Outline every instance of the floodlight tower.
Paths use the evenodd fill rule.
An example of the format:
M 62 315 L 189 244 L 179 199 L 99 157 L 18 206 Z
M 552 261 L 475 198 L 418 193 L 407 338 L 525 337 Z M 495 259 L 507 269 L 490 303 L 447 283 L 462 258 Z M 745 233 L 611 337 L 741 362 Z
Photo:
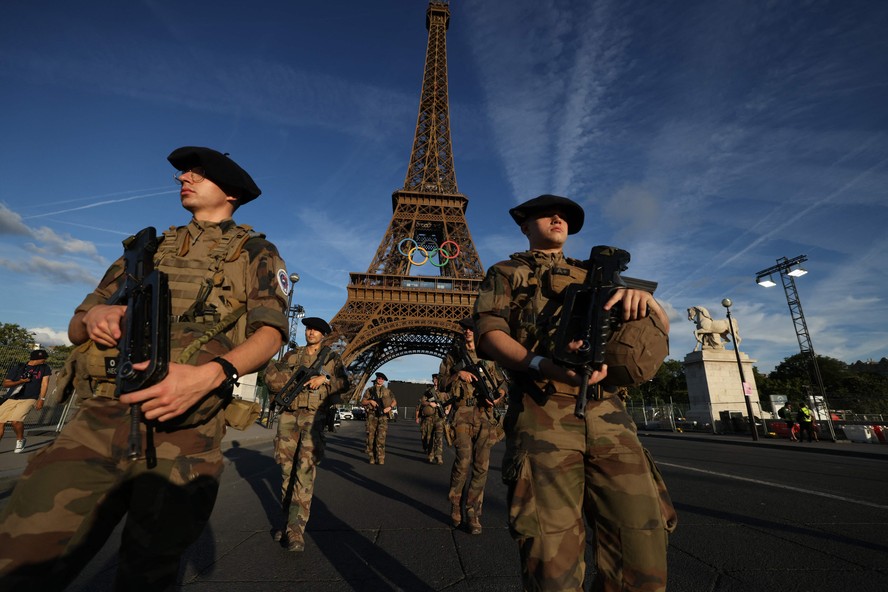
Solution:
M 832 441 L 836 442 L 836 438 L 822 378 L 796 286 L 795 279 L 808 273 L 800 264 L 807 261 L 807 256 L 801 255 L 790 259 L 783 257 L 777 259 L 777 264 L 756 273 L 756 282 L 763 287 L 772 287 L 777 285 L 773 280 L 773 274 L 778 273 L 783 284 L 786 297 L 794 325 L 801 353 L 808 356 L 811 364 L 811 372 L 826 409 L 827 422 Z

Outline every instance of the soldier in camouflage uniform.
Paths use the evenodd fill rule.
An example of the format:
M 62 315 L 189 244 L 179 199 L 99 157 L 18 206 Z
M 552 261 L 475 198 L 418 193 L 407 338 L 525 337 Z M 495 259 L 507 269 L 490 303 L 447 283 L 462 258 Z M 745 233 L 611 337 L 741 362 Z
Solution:
M 443 379 L 443 386 L 448 392 L 448 421 L 453 425 L 455 457 L 451 473 L 448 498 L 451 504 L 451 518 L 454 528 L 459 527 L 463 520 L 463 495 L 468 480 L 468 490 L 465 497 L 465 512 L 471 534 L 482 534 L 481 520 L 484 492 L 488 474 L 491 448 L 498 440 L 498 421 L 493 407 L 502 401 L 506 392 L 505 378 L 500 369 L 491 361 L 481 359 L 477 356 L 473 337 L 474 325 L 472 318 L 468 317 L 459 322 L 464 331 L 465 353 L 461 343 L 451 351 L 441 364 L 439 374 Z M 478 394 L 476 386 L 479 377 L 467 370 L 465 355 L 469 357 L 472 363 L 483 365 L 494 384 L 488 384 L 495 398 L 493 404 Z
M 432 374 L 433 385 L 427 389 L 417 404 L 415 417 L 416 423 L 420 424 L 423 449 L 428 456 L 428 463 L 443 464 L 443 434 L 444 430 L 443 407 L 443 400 L 441 394 L 438 390 L 439 374 Z
M 275 460 L 282 468 L 282 499 L 286 507 L 288 488 L 292 487 L 286 529 L 276 533 L 275 538 L 287 546 L 288 550 L 298 552 L 304 550 L 304 532 L 309 517 L 317 466 L 323 458 L 325 443 L 324 431 L 328 410 L 340 401 L 340 395 L 350 387 L 340 356 L 333 352 L 322 350 L 321 343 L 324 337 L 330 334 L 331 328 L 327 322 L 317 317 L 304 318 L 306 346 L 294 348 L 283 362 L 270 362 L 265 375 L 265 382 L 274 392 L 283 388 L 292 374 L 302 368 L 311 368 L 323 351 L 325 361 L 321 362 L 320 375 L 311 378 L 286 410 L 281 410 L 275 442 Z
M 288 289 L 286 268 L 273 244 L 230 219 L 236 208 L 261 194 L 251 177 L 228 156 L 203 147 L 183 147 L 172 152 L 167 159 L 176 168 L 182 206 L 194 216 L 187 225 L 168 230 L 154 258 L 158 269 L 168 274 L 172 301 L 171 352 L 168 375 L 160 382 L 116 398 L 114 366 L 125 306 L 104 304 L 122 282 L 123 260 L 113 263 L 96 289 L 78 306 L 68 330 L 79 357 L 72 363 L 79 396 L 84 397 L 79 410 L 54 441 L 31 458 L 0 519 L 0 588 L 11 589 L 21 584 L 35 590 L 61 590 L 77 575 L 125 515 L 115 589 L 161 590 L 175 587 L 181 553 L 199 536 L 212 512 L 223 466 L 220 444 L 225 431 L 223 407 L 239 374 L 259 370 L 278 349 L 289 332 L 285 312 Z M 127 456 L 131 405 L 141 405 L 143 453 L 134 461 Z M 151 423 L 156 465 L 146 462 L 147 439 L 146 421 Z M 207 338 L 203 348 L 194 336 Z
M 641 447 L 634 425 L 613 385 L 607 384 L 607 363 L 589 377 L 590 393 L 583 420 L 573 414 L 582 375 L 554 363 L 549 349 L 560 312 L 560 297 L 568 284 L 582 281 L 586 275 L 581 261 L 565 258 L 562 249 L 568 235 L 580 231 L 585 213 L 579 205 L 563 197 L 542 195 L 509 211 L 527 237 L 531 248 L 489 268 L 475 306 L 479 350 L 514 372 L 505 424 L 507 443 L 502 475 L 508 486 L 510 532 L 518 542 L 525 590 L 584 590 L 585 511 L 587 520 L 594 526 L 597 573 L 592 590 L 665 590 L 667 575 L 667 533 L 675 527 L 676 517 L 661 477 L 649 454 Z M 664 349 L 653 371 L 667 354 L 668 317 L 649 292 L 620 288 L 604 306 L 607 311 L 620 302 L 623 312 L 623 326 L 635 325 Z M 616 344 L 629 352 L 636 344 Z M 607 355 L 611 354 L 612 341 L 608 344 Z
M 390 390 L 384 385 L 388 380 L 385 374 L 376 371 L 375 378 L 375 383 L 365 391 L 361 400 L 361 405 L 367 410 L 366 425 L 367 434 L 365 450 L 368 456 L 369 464 L 384 464 L 385 456 L 385 446 L 389 416 L 393 408 L 397 406 L 397 402 Z

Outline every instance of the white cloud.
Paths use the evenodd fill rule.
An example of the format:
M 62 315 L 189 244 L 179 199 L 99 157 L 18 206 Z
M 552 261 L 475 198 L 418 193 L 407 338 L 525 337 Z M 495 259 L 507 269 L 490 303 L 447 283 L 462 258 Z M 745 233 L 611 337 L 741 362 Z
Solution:
M 36 342 L 43 346 L 64 345 L 71 345 L 71 341 L 68 339 L 67 332 L 54 329 L 47 327 L 32 327 L 28 330 L 34 333 Z
M 47 227 L 41 227 L 34 230 L 33 235 L 36 239 L 47 245 L 48 249 L 44 249 L 45 252 L 54 254 L 57 253 L 64 255 L 84 256 L 99 262 L 105 262 L 104 258 L 100 256 L 94 243 L 74 238 L 70 235 L 66 234 L 58 234 L 53 230 Z
M 86 268 L 74 263 L 51 259 L 39 256 L 33 256 L 25 260 L 15 261 L 7 259 L 0 259 L 0 266 L 15 272 L 44 278 L 48 281 L 47 285 L 74 283 L 82 283 L 90 285 L 96 285 L 100 279 Z
M 4 203 L 0 203 L 0 235 L 9 234 L 9 235 L 30 236 L 31 232 L 30 228 L 22 222 L 22 218 L 18 213 L 11 210 Z

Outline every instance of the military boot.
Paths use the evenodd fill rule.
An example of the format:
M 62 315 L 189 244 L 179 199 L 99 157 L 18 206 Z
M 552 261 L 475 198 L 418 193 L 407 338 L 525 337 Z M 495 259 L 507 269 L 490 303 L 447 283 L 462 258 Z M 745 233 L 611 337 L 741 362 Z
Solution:
M 470 508 L 467 509 L 468 525 L 471 535 L 479 535 L 482 533 L 482 529 L 478 515 L 474 509 Z
M 451 511 L 450 518 L 451 516 L 452 526 L 455 528 L 459 527 L 462 521 L 462 513 L 459 502 L 452 502 L 451 507 Z

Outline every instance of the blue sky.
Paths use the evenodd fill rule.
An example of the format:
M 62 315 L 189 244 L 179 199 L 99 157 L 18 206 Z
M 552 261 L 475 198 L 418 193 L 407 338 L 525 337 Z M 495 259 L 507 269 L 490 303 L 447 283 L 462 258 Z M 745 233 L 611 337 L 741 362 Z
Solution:
M 808 274 L 796 282 L 816 352 L 850 362 L 888 356 L 886 251 L 888 212 L 888 3 L 858 1 L 513 1 L 453 0 L 448 52 L 452 133 L 458 189 L 470 198 L 467 221 L 485 267 L 526 246 L 506 209 L 540 193 L 564 194 L 584 204 L 587 226 L 568 244 L 568 254 L 584 259 L 594 244 L 617 244 L 633 253 L 629 275 L 656 280 L 672 320 L 671 357 L 681 360 L 695 345 L 685 309 L 701 304 L 723 319 L 722 297 L 732 297 L 745 350 L 765 372 L 799 349 L 783 290 L 756 286 L 753 275 L 784 256 L 808 255 Z M 165 156 L 179 145 L 204 145 L 228 152 L 255 177 L 264 194 L 235 217 L 266 233 L 301 279 L 294 298 L 313 316 L 331 318 L 345 302 L 348 272 L 365 272 L 391 218 L 391 192 L 403 185 L 414 132 L 426 43 L 425 0 L 311 2 L 159 1 L 31 2 L 6 2 L 0 12 L 0 246 L 0 321 L 28 326 L 44 344 L 62 343 L 72 311 L 121 251 L 120 240 L 142 227 L 187 223 Z M 394 360 L 383 369 L 391 379 L 426 379 L 439 362 L 424 356 Z

